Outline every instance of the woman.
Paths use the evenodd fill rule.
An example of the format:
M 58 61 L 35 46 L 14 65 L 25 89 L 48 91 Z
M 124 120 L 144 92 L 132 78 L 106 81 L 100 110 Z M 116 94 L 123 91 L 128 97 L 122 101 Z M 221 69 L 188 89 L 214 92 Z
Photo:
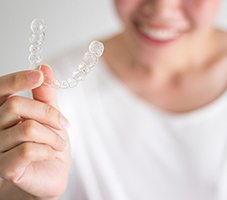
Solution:
M 80 84 L 76 90 L 59 92 L 61 107 L 71 124 L 69 131 L 71 145 L 72 161 L 70 165 L 69 146 L 66 131 L 69 123 L 58 110 L 54 89 L 42 83 L 52 78 L 52 71 L 45 65 L 38 70 L 21 72 L 0 77 L 0 94 L 1 98 L 0 119 L 0 176 L 4 178 L 0 191 L 0 197 L 7 200 L 20 199 L 59 199 L 66 188 L 63 199 L 115 199 L 119 200 L 156 199 L 192 200 L 227 199 L 225 190 L 226 178 L 226 164 L 225 153 L 227 129 L 225 121 L 227 114 L 226 74 L 227 70 L 226 52 L 227 48 L 227 33 L 214 28 L 214 20 L 220 1 L 213 0 L 115 0 L 116 9 L 124 27 L 123 32 L 104 41 L 105 51 L 102 61 L 84 83 Z M 71 72 L 71 67 L 78 61 L 77 57 L 83 50 L 68 52 L 55 60 L 55 65 L 59 65 L 59 74 Z M 31 89 L 33 93 L 33 100 L 11 95 L 18 91 Z M 69 176 L 69 165 L 71 169 Z

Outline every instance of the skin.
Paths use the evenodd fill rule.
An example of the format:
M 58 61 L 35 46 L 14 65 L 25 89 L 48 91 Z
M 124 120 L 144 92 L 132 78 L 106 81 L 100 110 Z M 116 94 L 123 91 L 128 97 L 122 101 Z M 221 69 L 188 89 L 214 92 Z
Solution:
M 48 66 L 42 66 L 40 70 L 28 71 L 23 71 L 7 75 L 0 77 L 0 114 L 1 118 L 0 123 L 0 176 L 4 178 L 4 182 L 0 186 L 0 194 L 1 198 L 11 200 L 53 200 L 58 199 L 60 195 L 64 192 L 67 183 L 70 161 L 69 144 L 66 129 L 68 125 L 68 121 L 58 110 L 56 100 L 56 93 L 54 88 L 43 84 L 45 74 L 45 82 L 48 82 L 52 77 L 52 72 Z M 11 95 L 19 91 L 31 89 L 33 94 L 33 99 Z
M 219 0 L 192 0 L 190 1 L 182 0 L 114 0 L 116 9 L 123 26 L 123 32 L 105 41 L 105 50 L 104 59 L 107 65 L 116 76 L 121 81 L 135 94 L 148 103 L 156 106 L 165 112 L 178 113 L 188 112 L 197 109 L 206 105 L 218 98 L 226 90 L 227 64 L 226 56 L 227 48 L 227 34 L 219 30 L 214 27 L 214 22 L 220 2 Z M 174 30 L 180 35 L 170 41 L 163 42 L 150 40 L 141 35 L 140 27 L 148 26 L 152 29 Z
M 226 89 L 227 65 L 226 60 L 227 38 L 226 33 L 212 27 L 219 3 L 217 0 L 115 0 L 116 9 L 122 22 L 124 29 L 121 33 L 105 41 L 105 49 L 104 60 L 109 68 L 135 95 L 165 111 L 178 113 L 190 111 L 201 107 L 218 98 Z M 45 79 L 52 79 L 51 69 L 44 65 L 40 70 L 19 72 L 0 77 L 0 170 L 0 174 L 5 180 L 0 186 L 0 195 L 3 199 L 12 200 L 26 200 L 30 199 L 43 200 L 57 200 L 66 188 L 70 163 L 70 157 L 67 133 L 67 121 L 59 111 L 56 102 L 55 89 L 42 84 L 45 74 Z M 176 30 L 179 34 L 170 41 L 161 42 L 153 39 L 146 39 L 139 34 L 136 28 L 148 24 L 153 28 L 162 28 Z M 34 99 L 29 99 L 12 95 L 21 90 L 32 90 Z

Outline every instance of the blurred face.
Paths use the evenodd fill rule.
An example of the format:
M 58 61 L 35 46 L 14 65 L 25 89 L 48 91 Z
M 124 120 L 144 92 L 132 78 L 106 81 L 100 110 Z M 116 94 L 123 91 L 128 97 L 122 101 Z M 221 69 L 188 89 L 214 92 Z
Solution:
M 166 50 L 170 51 L 175 50 L 181 51 L 189 46 L 194 42 L 198 45 L 197 41 L 200 41 L 212 29 L 212 25 L 220 2 L 220 0 L 115 0 L 116 9 L 123 24 L 125 29 L 124 34 L 127 41 L 131 49 L 137 49 L 141 53 L 152 51 L 156 52 Z

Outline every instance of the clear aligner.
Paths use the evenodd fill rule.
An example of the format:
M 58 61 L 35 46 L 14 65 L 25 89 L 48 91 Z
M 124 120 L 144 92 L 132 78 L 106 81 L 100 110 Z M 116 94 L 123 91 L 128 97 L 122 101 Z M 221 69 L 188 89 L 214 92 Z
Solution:
M 63 89 L 76 87 L 80 81 L 83 81 L 87 75 L 97 63 L 99 59 L 102 55 L 104 50 L 104 44 L 98 41 L 92 41 L 89 46 L 88 51 L 85 53 L 81 62 L 78 66 L 75 66 L 75 68 L 71 76 L 66 80 L 53 80 L 52 82 L 46 83 L 44 84 L 51 86 L 55 88 L 61 88 Z M 30 41 L 31 44 L 29 48 L 30 53 L 29 57 L 29 61 L 31 65 L 32 69 L 33 68 L 40 64 L 42 60 L 41 54 L 45 36 L 46 25 L 43 20 L 38 19 L 34 19 L 31 24 L 31 28 L 32 34 Z
M 43 20 L 41 19 L 34 19 L 31 24 L 31 28 L 32 34 L 30 38 L 29 39 L 30 43 L 29 50 L 30 54 L 28 59 L 30 63 L 30 67 L 33 68 L 34 68 L 40 64 L 42 60 L 41 52 L 42 53 L 44 41 L 45 39 L 45 32 L 47 27 Z

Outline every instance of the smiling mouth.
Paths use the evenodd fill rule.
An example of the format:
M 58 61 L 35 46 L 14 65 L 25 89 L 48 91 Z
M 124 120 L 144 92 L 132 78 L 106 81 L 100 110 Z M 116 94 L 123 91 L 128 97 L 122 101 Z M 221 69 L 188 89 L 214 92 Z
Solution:
M 156 28 L 146 27 L 148 26 L 143 26 L 142 28 L 141 26 L 139 30 L 144 34 L 150 38 L 153 39 L 161 41 L 166 41 L 173 40 L 179 37 L 180 35 L 180 33 L 175 30 L 171 29 Z

